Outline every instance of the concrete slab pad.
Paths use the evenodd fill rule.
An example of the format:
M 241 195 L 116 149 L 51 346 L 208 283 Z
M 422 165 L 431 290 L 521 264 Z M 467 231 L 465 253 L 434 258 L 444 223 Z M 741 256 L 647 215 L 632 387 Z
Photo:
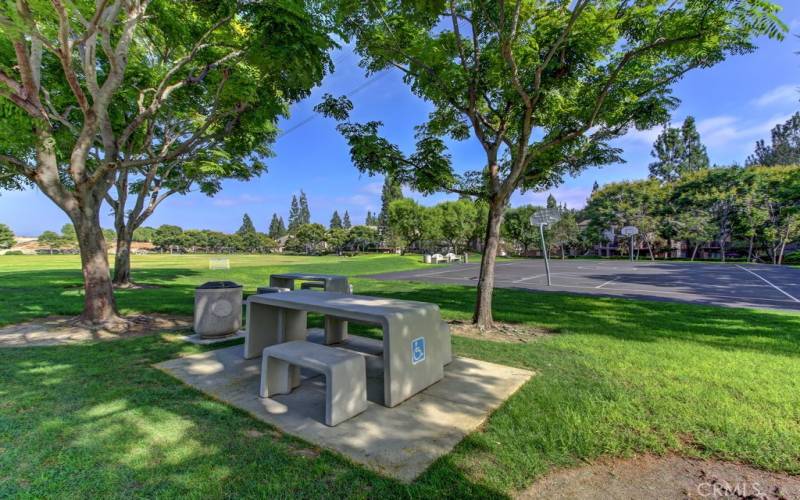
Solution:
M 260 359 L 244 360 L 242 344 L 226 348 L 163 362 L 155 366 L 187 384 L 220 400 L 244 410 L 259 419 L 316 445 L 334 450 L 374 470 L 406 482 L 412 481 L 435 460 L 448 452 L 468 434 L 478 428 L 493 411 L 534 375 L 530 371 L 457 356 L 445 369 L 445 375 L 442 380 L 394 408 L 388 408 L 370 401 L 365 412 L 335 427 L 324 426 L 324 378 L 306 371 L 301 386 L 290 394 L 264 399 L 258 398 Z
M 204 338 L 197 334 L 188 335 L 183 339 L 187 342 L 198 345 L 212 345 L 224 342 L 235 339 L 244 338 L 246 333 L 245 330 L 239 330 L 232 334 L 224 336 L 212 338 Z

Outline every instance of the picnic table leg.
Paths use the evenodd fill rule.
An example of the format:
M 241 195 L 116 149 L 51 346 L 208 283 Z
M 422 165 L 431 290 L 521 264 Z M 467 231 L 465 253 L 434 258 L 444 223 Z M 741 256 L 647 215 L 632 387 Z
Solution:
M 295 290 L 295 280 L 293 279 L 270 276 L 270 282 L 269 280 L 270 287 L 276 287 L 287 288 L 290 290 Z
M 286 342 L 298 340 L 306 340 L 307 334 L 307 312 L 298 310 L 288 309 L 280 309 L 280 342 Z M 292 366 L 290 372 L 291 387 L 296 389 L 300 384 L 300 368 L 296 366 Z
M 442 347 L 439 324 L 431 324 L 431 318 L 414 315 L 390 319 L 384 326 L 383 338 L 384 352 L 383 356 L 384 372 L 384 406 L 393 407 L 438 381 L 444 377 L 443 358 L 447 353 L 442 353 Z M 414 354 L 418 348 L 418 355 Z
M 348 321 L 332 316 L 325 316 L 324 321 L 324 327 L 325 337 L 324 341 L 325 345 L 329 345 L 343 342 L 348 337 Z
M 324 283 L 325 286 L 324 291 L 343 293 L 350 293 L 349 283 L 347 279 L 336 278 L 332 279 L 326 279 Z
M 279 323 L 279 310 L 272 306 L 248 302 L 247 307 L 247 320 L 244 350 L 244 355 L 245 359 L 252 359 L 261 356 L 263 349 L 268 346 L 273 345 L 280 342 Z

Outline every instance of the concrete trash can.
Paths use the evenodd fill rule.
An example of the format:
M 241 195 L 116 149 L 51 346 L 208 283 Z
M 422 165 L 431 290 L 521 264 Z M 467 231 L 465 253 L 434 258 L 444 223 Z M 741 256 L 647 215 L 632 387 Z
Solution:
M 194 320 L 194 331 L 202 338 L 214 338 L 234 334 L 241 328 L 243 291 L 242 286 L 230 281 L 206 282 L 195 289 Z
M 427 264 L 431 264 L 432 262 L 432 256 L 429 254 L 425 254 L 424 257 L 424 263 Z

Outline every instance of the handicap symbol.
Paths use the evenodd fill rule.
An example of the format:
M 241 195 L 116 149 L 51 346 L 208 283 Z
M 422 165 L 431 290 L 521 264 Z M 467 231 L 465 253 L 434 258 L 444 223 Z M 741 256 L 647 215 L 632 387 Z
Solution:
M 411 345 L 412 349 L 412 364 L 417 364 L 425 360 L 426 355 L 425 350 L 425 337 L 420 337 L 413 340 Z

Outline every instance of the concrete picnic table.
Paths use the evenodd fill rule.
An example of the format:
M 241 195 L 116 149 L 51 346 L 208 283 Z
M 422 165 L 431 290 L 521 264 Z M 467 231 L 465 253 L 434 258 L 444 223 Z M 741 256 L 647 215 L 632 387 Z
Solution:
M 347 276 L 340 275 L 313 273 L 279 273 L 270 276 L 270 287 L 287 288 L 290 290 L 295 290 L 295 281 L 308 281 L 322 284 L 322 290 L 332 292 L 351 293 Z M 325 318 L 325 327 L 326 331 L 332 331 L 338 329 L 336 336 L 343 339 L 347 334 L 348 329 L 348 325 L 347 321 L 337 319 L 327 316 Z
M 449 330 L 441 318 L 437 304 L 334 292 L 297 291 L 289 293 L 276 293 L 249 296 L 247 302 L 247 332 L 245 344 L 245 358 L 259 357 L 264 347 L 277 343 L 307 339 L 307 312 L 313 312 L 332 317 L 335 321 L 348 320 L 382 327 L 383 333 L 383 393 L 385 406 L 393 407 L 443 378 L 443 367 L 452 359 Z M 326 344 L 334 344 L 345 339 L 339 337 L 340 328 L 326 328 Z
M 340 275 L 309 273 L 281 273 L 270 275 L 270 287 L 278 287 L 287 288 L 291 290 L 295 290 L 295 281 L 309 281 L 322 283 L 324 287 L 324 291 L 333 292 L 349 293 L 349 285 L 347 276 Z

